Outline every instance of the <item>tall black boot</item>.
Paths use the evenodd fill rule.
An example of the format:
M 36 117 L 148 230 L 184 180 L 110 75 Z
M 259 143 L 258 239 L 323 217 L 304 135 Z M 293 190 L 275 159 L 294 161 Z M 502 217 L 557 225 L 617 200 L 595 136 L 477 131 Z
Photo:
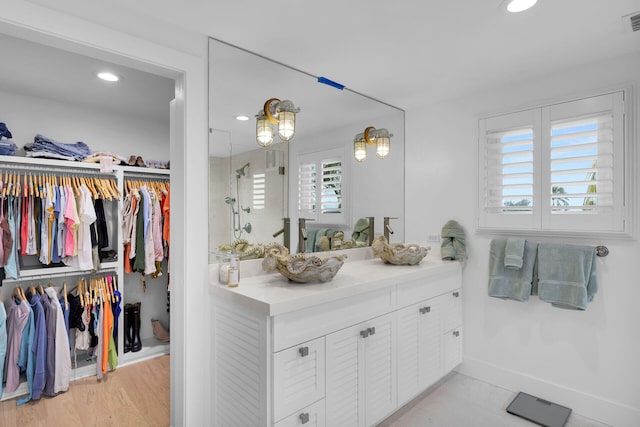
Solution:
M 136 353 L 142 349 L 142 345 L 140 336 L 141 320 L 140 311 L 141 313 L 141 302 L 136 302 L 138 303 L 132 304 L 132 320 L 133 326 L 132 330 L 131 351 Z
M 132 320 L 133 316 L 131 312 L 133 307 L 133 304 L 125 304 L 124 313 L 124 353 L 131 351 L 132 341 L 132 331 L 131 331 L 133 323 Z

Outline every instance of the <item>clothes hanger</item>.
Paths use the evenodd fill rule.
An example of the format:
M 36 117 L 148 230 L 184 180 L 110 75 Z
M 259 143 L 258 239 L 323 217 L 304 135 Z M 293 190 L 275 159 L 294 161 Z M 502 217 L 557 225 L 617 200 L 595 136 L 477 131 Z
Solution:
M 65 280 L 63 283 L 62 293 L 63 291 L 63 296 L 65 303 L 65 311 L 67 311 L 69 310 L 69 306 L 67 294 L 67 285 Z
M 43 284 L 38 284 L 37 288 L 39 293 L 41 294 L 39 295 L 44 295 L 44 289 L 42 285 Z

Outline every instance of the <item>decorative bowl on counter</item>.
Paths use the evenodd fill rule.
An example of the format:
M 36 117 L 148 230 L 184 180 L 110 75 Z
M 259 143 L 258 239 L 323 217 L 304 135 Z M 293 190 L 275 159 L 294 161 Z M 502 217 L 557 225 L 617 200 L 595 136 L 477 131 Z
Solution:
M 412 265 L 419 264 L 431 248 L 429 247 L 423 247 L 416 244 L 389 244 L 387 240 L 384 236 L 378 236 L 372 243 L 371 247 L 374 255 L 381 258 L 386 263 L 397 265 Z
M 307 254 L 298 254 L 290 255 L 287 248 L 277 243 L 273 243 L 266 246 L 262 266 L 263 270 L 270 272 L 276 270 L 285 277 L 294 282 L 303 283 L 314 281 L 326 282 L 332 280 L 340 268 L 343 266 L 346 255 L 335 255 L 321 258 L 315 255 Z

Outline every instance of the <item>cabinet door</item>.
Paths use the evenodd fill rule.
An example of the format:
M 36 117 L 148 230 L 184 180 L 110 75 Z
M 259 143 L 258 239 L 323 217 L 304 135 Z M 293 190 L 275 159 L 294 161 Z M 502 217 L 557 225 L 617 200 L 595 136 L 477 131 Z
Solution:
M 442 312 L 444 301 L 450 297 L 444 295 L 427 300 L 398 311 L 398 339 L 397 343 L 398 351 L 398 405 L 402 405 L 433 384 L 443 375 L 442 349 L 443 329 Z
M 444 317 L 444 331 L 449 331 L 462 325 L 462 294 L 460 289 L 456 289 L 443 295 L 444 299 L 443 315 Z
M 397 406 L 396 381 L 396 353 L 397 347 L 395 343 L 397 334 L 395 326 L 395 313 L 390 313 L 366 323 L 369 336 L 364 339 L 365 373 L 364 383 L 365 387 L 365 399 L 366 425 L 370 426 L 380 421 L 393 412 Z
M 423 316 L 421 310 L 424 304 L 418 303 L 400 310 L 397 313 L 397 329 L 398 333 L 397 344 L 398 351 L 397 356 L 397 362 L 398 368 L 397 372 L 398 380 L 397 384 L 398 394 L 398 405 L 402 405 L 418 394 L 421 390 L 419 365 L 421 361 L 420 348 L 420 321 Z
M 429 300 L 421 304 L 421 308 L 419 336 L 419 350 L 420 356 L 419 383 L 422 391 L 436 382 L 442 376 L 443 356 L 442 334 L 443 330 L 443 307 L 448 296 L 444 295 Z
M 444 360 L 443 362 L 444 374 L 449 372 L 462 362 L 462 326 L 446 332 L 443 336 L 444 338 Z
M 360 427 L 364 426 L 364 359 L 363 354 L 365 338 L 359 334 L 365 329 L 364 324 L 359 324 L 326 336 L 326 394 L 325 402 L 326 408 L 326 425 L 331 426 Z
M 273 416 L 275 422 L 310 404 L 324 397 L 325 393 L 325 354 L 324 337 L 275 353 L 273 357 L 274 368 L 273 373 L 274 407 Z
M 325 400 L 321 400 L 313 404 L 300 410 L 288 417 L 274 424 L 274 427 L 325 427 Z

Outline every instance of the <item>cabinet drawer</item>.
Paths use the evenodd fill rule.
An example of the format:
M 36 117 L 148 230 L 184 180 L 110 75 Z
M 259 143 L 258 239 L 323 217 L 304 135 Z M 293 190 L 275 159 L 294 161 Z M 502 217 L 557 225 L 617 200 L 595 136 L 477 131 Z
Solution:
M 391 287 L 351 297 L 340 300 L 322 304 L 301 310 L 276 316 L 273 319 L 273 351 L 278 351 L 312 339 L 353 325 L 395 310 L 395 287 Z
M 274 427 L 325 427 L 325 404 L 324 399 L 302 409 L 274 424 Z
M 427 278 L 416 280 L 397 285 L 397 304 L 398 308 L 406 307 L 420 301 L 432 298 L 460 288 L 462 279 L 460 271 L 455 271 Z
M 325 392 L 325 339 L 322 337 L 276 353 L 273 357 L 273 392 L 274 400 L 273 421 L 278 421 L 298 410 L 324 398 Z

